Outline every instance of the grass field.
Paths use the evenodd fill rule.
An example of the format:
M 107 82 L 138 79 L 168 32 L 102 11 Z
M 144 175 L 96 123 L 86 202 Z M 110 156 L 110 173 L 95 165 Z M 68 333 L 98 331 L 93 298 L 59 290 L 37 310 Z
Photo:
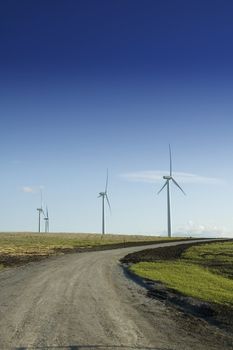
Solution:
M 227 242 L 223 243 L 219 242 L 214 244 L 206 244 L 199 246 L 194 246 L 190 248 L 183 253 L 182 258 L 189 262 L 200 265 L 204 267 L 208 268 L 212 271 L 225 276 L 233 279 L 233 242 Z
M 115 244 L 127 242 L 140 242 L 144 241 L 148 242 L 152 241 L 161 240 L 161 238 L 161 237 L 144 236 L 108 235 L 102 236 L 99 234 L 64 234 L 60 233 L 56 234 L 20 233 L 0 233 L 0 253 L 15 254 L 35 254 L 33 253 L 42 254 L 53 253 L 54 249 L 61 248 L 94 247 L 102 245 L 111 244 Z M 162 238 L 164 241 L 167 238 Z
M 180 258 L 172 261 L 142 262 L 135 264 L 131 268 L 131 270 L 140 276 L 165 283 L 168 287 L 172 288 L 184 294 L 206 301 L 228 306 L 233 307 L 233 242 L 227 242 L 223 243 L 217 243 L 205 244 L 194 246 L 184 251 Z
M 43 234 L 33 233 L 0 233 L 0 264 L 7 265 L 17 263 L 17 261 L 25 262 L 33 260 L 33 258 L 47 256 L 79 249 L 80 250 L 84 250 L 107 245 L 117 245 L 121 246 L 141 242 L 143 243 L 148 242 L 154 242 L 168 239 L 165 237 L 122 235 L 107 235 L 102 236 L 99 234 L 88 234 L 50 233 Z

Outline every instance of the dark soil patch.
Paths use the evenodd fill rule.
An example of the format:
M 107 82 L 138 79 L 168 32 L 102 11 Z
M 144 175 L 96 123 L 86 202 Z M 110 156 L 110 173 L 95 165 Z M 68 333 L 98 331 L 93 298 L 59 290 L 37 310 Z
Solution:
M 30 254 L 24 255 L 13 255 L 4 254 L 0 255 L 0 264 L 1 264 L 5 267 L 9 267 L 23 265 L 27 263 L 32 262 L 39 261 L 49 257 L 51 255 L 28 255 Z
M 122 259 L 121 260 L 122 263 L 133 264 L 131 263 L 146 262 L 154 262 L 164 260 L 173 260 L 181 258 L 181 255 L 189 248 L 195 245 L 206 244 L 206 243 L 210 244 L 218 242 L 217 239 L 216 241 L 204 242 L 197 242 L 186 244 L 182 244 L 175 246 L 163 247 L 148 249 L 141 251 L 132 253 L 127 255 Z M 230 240 L 228 240 L 221 240 L 221 242 L 226 242 Z
M 164 284 L 159 281 L 153 281 L 148 279 L 144 279 L 138 276 L 129 270 L 129 266 L 135 263 L 142 262 L 153 262 L 165 260 L 174 260 L 179 259 L 184 251 L 194 245 L 205 244 L 207 242 L 197 242 L 199 243 L 181 244 L 176 246 L 162 247 L 149 249 L 129 254 L 122 259 L 121 260 L 126 275 L 147 289 L 147 293 L 148 297 L 158 299 L 184 312 L 192 315 L 196 317 L 203 318 L 211 324 L 213 324 L 228 331 L 233 334 L 233 308 L 212 303 L 208 303 L 185 295 L 165 286 Z M 209 242 L 208 244 L 216 243 L 214 242 Z M 215 267 L 213 262 L 211 267 Z M 228 239 L 223 241 L 229 241 Z

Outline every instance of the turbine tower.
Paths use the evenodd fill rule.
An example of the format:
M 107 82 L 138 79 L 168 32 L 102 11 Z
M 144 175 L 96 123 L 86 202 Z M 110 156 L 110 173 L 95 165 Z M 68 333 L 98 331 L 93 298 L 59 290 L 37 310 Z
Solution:
M 104 192 L 100 192 L 98 198 L 102 197 L 102 235 L 106 234 L 105 233 L 105 200 L 106 200 L 110 210 L 111 212 L 111 208 L 110 203 L 108 197 L 107 191 L 108 187 L 108 171 L 107 169 L 106 181 L 105 190 Z
M 46 214 L 44 218 L 45 222 L 45 233 L 48 233 L 49 231 L 49 219 L 48 208 L 46 205 Z
M 41 230 L 41 214 L 45 214 L 44 213 L 42 206 L 42 191 L 40 188 L 40 192 L 41 202 L 40 208 L 37 208 L 38 214 L 38 231 L 40 234 Z
M 168 175 L 163 176 L 163 179 L 166 180 L 164 185 L 163 186 L 157 194 L 159 194 L 167 185 L 167 223 L 168 237 L 171 237 L 171 217 L 170 198 L 170 181 L 171 181 L 182 191 L 185 196 L 186 194 L 180 186 L 174 179 L 172 175 L 172 161 L 171 148 L 169 143 L 169 148 L 170 166 L 170 174 Z

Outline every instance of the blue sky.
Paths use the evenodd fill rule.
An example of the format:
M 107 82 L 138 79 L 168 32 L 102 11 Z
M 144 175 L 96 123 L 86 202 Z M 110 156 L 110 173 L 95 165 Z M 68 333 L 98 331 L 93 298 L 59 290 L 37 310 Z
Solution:
M 101 232 L 101 204 L 97 194 L 104 189 L 106 169 L 109 168 L 109 195 L 112 206 L 112 214 L 107 213 L 107 230 L 112 233 L 160 234 L 166 232 L 166 192 L 156 195 L 163 183 L 162 175 L 168 171 L 169 162 L 168 143 L 172 146 L 174 176 L 188 195 L 184 196 L 176 188 L 172 188 L 172 211 L 173 231 L 191 234 L 233 235 L 232 211 L 233 203 L 232 162 L 233 140 L 232 136 L 233 112 L 233 44 L 232 1 L 223 1 L 105 0 L 53 0 L 47 1 L 11 0 L 0 4 L 0 34 L 1 48 L 0 63 L 1 129 L 0 148 L 1 170 L 0 231 L 33 231 L 37 229 L 37 208 L 40 204 L 39 188 L 43 186 L 43 201 L 49 206 L 51 231 Z

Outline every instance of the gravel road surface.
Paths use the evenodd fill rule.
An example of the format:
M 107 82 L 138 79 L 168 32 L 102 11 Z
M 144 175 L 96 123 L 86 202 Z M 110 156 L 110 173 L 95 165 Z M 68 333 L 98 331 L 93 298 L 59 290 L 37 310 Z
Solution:
M 77 254 L 71 254 L 50 258 L 43 261 L 5 270 L 0 273 L 0 350 L 15 349 L 19 350 L 34 349 L 68 349 L 72 350 L 101 349 L 128 350 L 132 349 L 175 350 L 213 350 L 232 349 L 232 338 L 214 326 L 210 326 L 205 321 L 194 318 L 165 305 L 165 303 L 147 297 L 145 289 L 126 277 L 122 268 L 119 263 L 119 259 L 131 252 L 147 248 L 147 246 Z M 153 247 L 166 245 L 167 244 L 149 245 Z

